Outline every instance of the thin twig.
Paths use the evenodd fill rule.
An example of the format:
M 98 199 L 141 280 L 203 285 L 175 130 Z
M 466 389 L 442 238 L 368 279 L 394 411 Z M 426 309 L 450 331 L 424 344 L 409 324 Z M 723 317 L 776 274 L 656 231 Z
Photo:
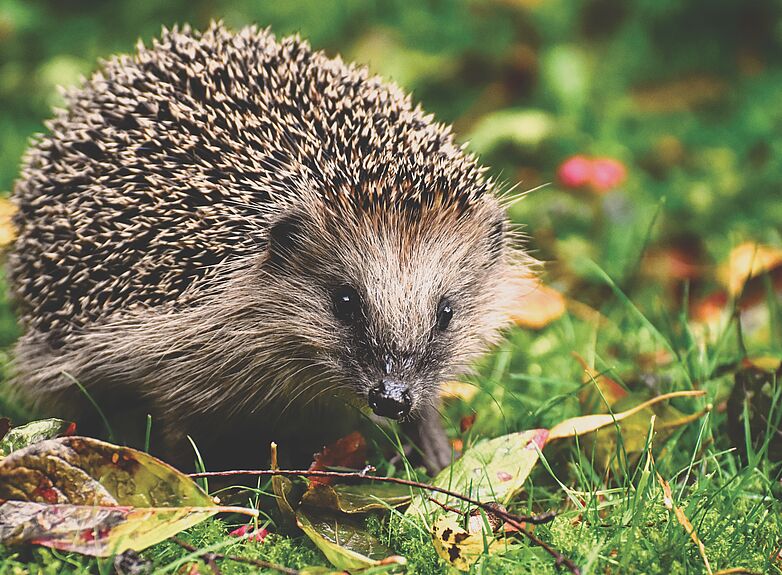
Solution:
M 234 561 L 248 564 L 266 569 L 270 569 L 275 570 L 286 575 L 300 575 L 298 570 L 279 565 L 259 559 L 237 556 L 231 556 L 218 553 L 211 553 L 207 552 L 201 556 L 214 573 L 218 575 L 220 571 L 215 562 L 217 559 Z M 199 551 L 196 547 L 176 537 L 172 537 L 170 540 L 186 550 L 190 552 L 195 553 Z
M 206 563 L 214 575 L 222 575 L 222 573 L 218 566 L 216 562 L 216 558 L 214 553 L 208 553 L 203 556 Z
M 465 513 L 460 510 L 455 508 L 447 505 L 430 496 L 430 497 L 426 498 L 433 503 L 439 506 L 446 511 L 454 513 L 463 516 Z
M 441 493 L 479 507 L 488 513 L 499 516 L 526 536 L 530 541 L 544 549 L 555 561 L 557 566 L 565 565 L 573 575 L 580 575 L 580 570 L 576 564 L 527 530 L 522 523 L 541 524 L 551 522 L 555 517 L 555 513 L 545 513 L 540 515 L 526 516 L 518 516 L 497 508 L 491 503 L 485 503 L 447 489 L 415 481 L 392 477 L 382 477 L 372 476 L 367 474 L 373 468 L 369 467 L 359 472 L 347 472 L 304 470 L 232 470 L 216 472 L 202 472 L 189 474 L 190 478 L 213 477 L 226 477 L 242 475 L 249 476 L 266 476 L 323 477 L 349 479 L 365 479 L 382 482 L 393 483 Z

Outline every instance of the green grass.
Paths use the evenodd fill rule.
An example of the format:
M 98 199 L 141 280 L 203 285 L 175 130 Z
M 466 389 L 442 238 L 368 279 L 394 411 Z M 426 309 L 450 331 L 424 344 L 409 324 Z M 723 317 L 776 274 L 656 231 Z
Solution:
M 656 461 L 652 464 L 645 452 L 634 457 L 618 442 L 607 472 L 595 458 L 595 451 L 568 439 L 544 451 L 545 460 L 538 464 L 514 509 L 522 514 L 553 510 L 559 515 L 551 524 L 538 526 L 535 533 L 581 565 L 584 573 L 705 573 L 704 562 L 683 527 L 665 507 L 655 471 L 670 481 L 675 501 L 695 527 L 714 570 L 740 567 L 754 573 L 780 573 L 779 566 L 768 561 L 782 542 L 779 464 L 768 460 L 765 451 L 768 441 L 752 442 L 745 462 L 726 434 L 725 413 L 716 408 L 706 416 L 678 430 L 665 440 L 651 439 Z M 616 296 L 606 302 L 611 324 L 603 328 L 569 315 L 540 332 L 514 331 L 505 346 L 486 361 L 478 377 L 482 388 L 471 402 L 450 402 L 445 412 L 452 423 L 473 409 L 478 415 L 475 425 L 464 437 L 465 442 L 512 431 L 550 425 L 580 412 L 575 393 L 580 388 L 581 368 L 570 354 L 571 350 L 595 359 L 605 372 L 637 390 L 633 379 L 641 373 L 635 358 L 649 351 L 670 347 L 676 359 L 656 376 L 670 388 L 687 388 L 695 384 L 709 393 L 704 401 L 689 400 L 678 407 L 692 413 L 697 405 L 710 402 L 717 406 L 727 397 L 733 382 L 731 374 L 710 376 L 716 365 L 729 363 L 740 355 L 734 329 L 728 323 L 725 335 L 698 349 L 680 334 L 686 327 L 672 323 L 664 328 L 638 310 L 654 305 L 651 295 L 645 306 Z M 222 520 L 210 520 L 181 535 L 182 539 L 201 549 L 268 560 L 292 567 L 326 564 L 324 557 L 300 534 L 275 534 L 262 543 L 240 542 L 226 534 L 232 528 Z M 410 573 L 437 574 L 449 572 L 434 551 L 427 526 L 396 513 L 370 520 L 369 528 L 408 560 Z M 522 540 L 515 542 L 506 553 L 485 557 L 475 569 L 475 573 L 558 573 L 549 555 Z M 43 550 L 25 551 L 24 560 L 7 548 L 0 557 L 0 573 L 15 573 L 30 567 L 30 559 L 40 572 L 80 573 L 99 568 L 99 561 Z M 189 553 L 169 541 L 143 552 L 159 572 L 173 572 Z M 252 566 L 221 560 L 220 569 L 224 574 L 253 572 Z M 776 408 L 770 419 L 778 416 L 782 386 L 775 385 Z M 270 497 L 261 495 L 261 504 L 272 505 Z M 782 355 L 782 349 L 772 346 L 766 350 Z M 383 461 L 372 461 L 383 470 Z

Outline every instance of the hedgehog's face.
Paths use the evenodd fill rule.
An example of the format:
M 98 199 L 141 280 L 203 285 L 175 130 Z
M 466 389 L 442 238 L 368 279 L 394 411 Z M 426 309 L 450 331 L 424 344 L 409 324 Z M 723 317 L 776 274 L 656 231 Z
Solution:
M 288 324 L 296 328 L 290 336 L 302 342 L 343 386 L 350 387 L 376 414 L 395 419 L 411 417 L 424 406 L 436 400 L 439 384 L 464 372 L 489 343 L 495 342 L 499 329 L 507 322 L 507 304 L 512 283 L 512 254 L 506 243 L 504 215 L 494 200 L 488 201 L 463 214 L 421 214 L 417 220 L 398 213 L 359 217 L 348 223 L 342 218 L 313 215 L 289 217 L 272 228 L 269 263 L 280 282 L 287 284 L 283 297 L 290 297 Z M 299 315 L 291 323 L 290 314 Z

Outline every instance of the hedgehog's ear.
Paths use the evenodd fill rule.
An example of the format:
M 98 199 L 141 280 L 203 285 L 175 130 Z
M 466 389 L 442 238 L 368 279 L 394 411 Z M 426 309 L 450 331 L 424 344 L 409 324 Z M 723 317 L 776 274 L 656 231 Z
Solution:
M 296 214 L 287 214 L 282 217 L 271 224 L 269 231 L 267 246 L 267 250 L 268 262 L 275 266 L 283 267 L 289 265 L 296 254 L 302 238 L 303 223 L 300 215 Z

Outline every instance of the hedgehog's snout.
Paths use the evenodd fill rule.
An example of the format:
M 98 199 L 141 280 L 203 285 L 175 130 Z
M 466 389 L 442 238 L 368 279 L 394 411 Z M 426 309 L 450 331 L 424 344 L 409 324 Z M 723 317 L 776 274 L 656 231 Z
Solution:
M 385 378 L 379 384 L 370 390 L 368 394 L 368 403 L 376 415 L 397 420 L 401 419 L 409 414 L 411 408 L 412 402 L 410 391 L 406 385 L 393 379 Z

